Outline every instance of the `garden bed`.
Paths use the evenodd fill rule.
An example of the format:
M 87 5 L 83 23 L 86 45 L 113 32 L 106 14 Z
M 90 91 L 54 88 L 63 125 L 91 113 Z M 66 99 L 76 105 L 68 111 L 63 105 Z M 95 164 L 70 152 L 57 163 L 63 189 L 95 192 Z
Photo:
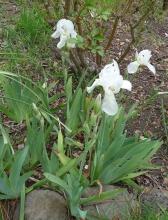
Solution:
M 64 81 L 63 72 L 65 67 L 56 52 L 56 41 L 50 38 L 55 21 L 60 16 L 60 12 L 53 14 L 53 8 L 45 4 L 37 4 L 38 1 L 33 3 L 27 1 L 23 3 L 7 1 L 2 4 L 0 19 L 1 19 L 0 36 L 0 43 L 1 55 L 0 60 L 1 70 L 12 72 L 29 78 L 42 87 L 44 81 L 49 85 L 53 86 L 48 96 L 59 96 L 51 106 L 54 117 L 60 116 L 59 126 L 52 130 L 50 140 L 46 148 L 48 153 L 52 152 L 53 143 L 55 143 L 57 135 L 54 134 L 62 126 L 63 135 L 66 134 L 66 126 L 60 124 L 66 118 L 62 110 L 66 104 L 65 97 L 61 95 L 64 91 Z M 167 175 L 168 159 L 167 155 L 168 139 L 167 127 L 168 121 L 168 95 L 158 95 L 158 92 L 163 92 L 168 90 L 168 18 L 164 17 L 161 21 L 150 19 L 145 23 L 144 31 L 137 45 L 139 51 L 144 49 L 148 49 L 152 51 L 152 63 L 156 68 L 156 75 L 152 75 L 148 68 L 142 68 L 132 79 L 133 88 L 131 93 L 124 93 L 124 98 L 120 101 L 128 112 L 133 103 L 137 103 L 136 114 L 128 122 L 125 129 L 128 137 L 136 134 L 142 141 L 146 138 L 153 140 L 163 140 L 162 148 L 153 156 L 152 163 L 155 165 L 161 165 L 161 167 L 135 178 L 135 184 L 139 187 L 156 187 L 162 190 L 167 190 L 168 186 Z M 128 26 L 121 20 L 112 43 L 101 64 L 98 68 L 100 70 L 113 59 L 119 57 L 127 46 L 131 41 L 131 35 L 127 33 Z M 1 114 L 4 127 L 11 139 L 11 142 L 15 151 L 24 149 L 25 139 L 27 133 L 25 119 L 21 122 L 17 123 L 8 116 Z M 84 149 L 84 134 L 80 132 L 74 135 L 67 136 L 69 146 L 73 145 L 73 139 L 77 147 L 67 152 L 77 161 Z M 29 187 L 43 178 L 43 167 L 33 158 L 35 162 L 31 164 L 33 170 L 33 174 L 25 184 Z M 6 219 L 12 219 L 16 208 L 17 200 L 9 200 L 5 202 L 1 202 L 2 212 Z M 126 68 L 130 61 L 134 59 L 136 47 L 132 45 L 131 49 L 127 55 L 120 64 L 121 75 L 123 75 Z M 35 106 L 34 109 L 36 115 L 41 114 L 39 119 L 42 126 L 45 124 L 42 118 L 45 115 L 44 120 L 49 120 L 46 115 Z M 91 156 L 87 156 L 81 163 L 89 166 Z M 89 51 L 89 58 L 93 63 L 97 61 Z M 109 31 L 104 35 L 109 37 L 111 24 L 110 21 L 107 25 Z M 85 169 L 84 176 L 88 177 L 89 170 Z M 31 22 L 27 21 L 25 17 L 27 12 Z M 37 135 L 41 135 L 42 130 L 38 130 Z M 71 69 L 69 75 L 74 76 Z M 78 83 L 75 76 L 75 82 L 73 86 Z M 31 23 L 35 18 L 38 22 Z M 76 120 L 74 115 L 71 123 Z M 128 188 L 134 183 L 130 182 Z M 33 122 L 35 126 L 39 122 Z M 98 184 L 101 192 L 101 184 Z M 44 85 L 44 96 L 46 95 Z M 117 185 L 124 185 L 119 182 Z M 32 32 L 27 36 L 31 29 Z M 28 26 L 24 26 L 26 22 Z M 37 31 L 37 35 L 33 31 Z M 56 108 L 60 105 L 60 109 Z M 49 180 L 53 178 L 48 177 Z M 90 145 L 92 144 L 90 139 Z M 44 187 L 42 183 L 41 187 Z

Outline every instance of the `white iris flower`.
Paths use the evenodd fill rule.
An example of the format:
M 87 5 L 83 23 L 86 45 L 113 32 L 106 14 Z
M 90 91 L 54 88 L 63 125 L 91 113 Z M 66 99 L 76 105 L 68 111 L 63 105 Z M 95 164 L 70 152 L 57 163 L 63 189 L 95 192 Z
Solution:
M 115 98 L 115 94 L 119 93 L 121 88 L 131 91 L 132 87 L 132 84 L 127 80 L 123 80 L 122 74 L 121 76 L 118 64 L 114 59 L 112 63 L 113 64 L 109 64 L 104 67 L 99 74 L 99 78 L 95 80 L 91 86 L 89 87 L 87 87 L 87 92 L 90 93 L 94 90 L 94 88 L 98 86 L 102 86 L 104 90 L 105 93 L 104 98 L 102 102 L 102 111 L 111 116 L 116 114 L 118 110 L 118 105 Z
M 60 49 L 66 45 L 70 48 L 74 48 L 76 44 L 68 42 L 68 40 L 72 38 L 76 38 L 77 34 L 74 28 L 74 26 L 72 22 L 72 21 L 66 19 L 62 19 L 58 21 L 56 26 L 56 30 L 51 36 L 51 37 L 57 39 L 55 38 L 60 38 L 60 40 L 58 44 L 57 45 L 58 48 Z
M 130 63 L 127 68 L 128 72 L 128 73 L 133 74 L 131 73 L 136 73 L 139 67 L 139 66 L 143 65 L 148 67 L 150 71 L 154 74 L 156 73 L 155 67 L 150 63 L 150 59 L 152 55 L 151 56 L 151 51 L 147 50 L 142 50 L 140 53 L 136 52 L 136 61 Z

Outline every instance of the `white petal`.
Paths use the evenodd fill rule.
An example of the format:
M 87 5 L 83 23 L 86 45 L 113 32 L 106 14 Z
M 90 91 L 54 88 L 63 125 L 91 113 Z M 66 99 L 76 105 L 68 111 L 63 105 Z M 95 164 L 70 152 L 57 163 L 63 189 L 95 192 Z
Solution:
M 120 75 L 120 70 L 118 64 L 114 59 L 113 62 L 110 64 L 105 65 L 104 67 L 99 74 L 100 75 L 98 76 L 103 78 L 108 77 L 108 79 L 117 75 Z
M 136 61 L 132 62 L 127 66 L 127 69 L 128 73 L 133 74 L 131 73 L 136 73 L 140 64 Z
M 67 37 L 66 37 L 62 35 L 61 35 L 59 43 L 57 45 L 58 48 L 60 49 L 65 46 L 67 39 Z
M 65 46 L 66 42 L 67 44 L 67 46 L 73 48 L 75 47 L 75 44 L 73 43 L 68 43 L 67 40 L 71 38 L 76 38 L 77 34 L 75 30 L 74 31 L 74 26 L 72 22 L 72 21 L 66 19 L 62 19 L 58 21 L 56 26 L 56 30 L 51 36 L 51 37 L 56 38 L 60 37 L 60 41 L 57 45 L 57 46 L 59 49 Z
M 120 74 L 120 71 L 119 66 L 116 60 L 113 59 L 113 63 L 112 64 L 114 68 L 115 69 L 113 69 L 116 74 Z
M 118 105 L 117 103 L 114 95 L 113 92 L 111 92 L 107 94 L 106 92 L 102 103 L 102 111 L 103 111 L 107 114 L 111 116 L 115 115 L 118 111 Z
M 156 74 L 156 70 L 154 66 L 152 64 L 148 63 L 147 66 L 152 73 L 155 74 Z
M 149 50 L 142 50 L 139 54 L 139 56 L 142 56 L 149 60 L 150 59 L 152 55 L 151 56 L 151 51 Z
M 121 88 L 122 88 L 123 80 L 123 76 L 121 75 L 116 75 L 112 81 L 110 89 L 111 88 L 113 90 L 114 94 L 115 94 L 119 93 Z
M 77 36 L 77 35 L 76 31 L 72 31 L 71 34 L 71 35 L 72 38 L 76 38 Z
M 58 28 L 62 26 L 66 23 L 66 19 L 60 19 L 57 23 L 56 25 L 57 27 Z
M 87 87 L 87 92 L 90 93 L 94 90 L 94 88 L 100 85 L 100 80 L 98 79 L 96 79 L 90 87 Z
M 127 80 L 123 80 L 123 83 L 121 88 L 126 89 L 129 91 L 133 90 L 132 89 L 132 85 L 131 82 Z
M 104 89 L 105 90 L 109 88 L 111 88 L 112 89 L 114 93 L 118 93 L 120 90 L 122 83 L 123 78 L 122 77 L 120 74 L 120 72 L 118 64 L 114 59 L 112 63 L 107 65 L 103 68 L 99 74 L 99 78 Z
M 148 65 L 146 64 L 150 62 L 149 61 L 152 55 L 151 56 L 151 51 L 147 50 L 142 50 L 138 55 L 137 61 L 141 64 L 139 65 Z
M 60 41 L 57 45 L 58 48 L 60 49 L 65 46 L 66 41 L 62 41 L 64 40 Z
M 55 39 L 60 37 L 60 34 L 57 30 L 50 36 Z
M 74 30 L 74 26 L 72 22 L 73 21 L 71 21 L 67 19 L 62 19 L 58 21 L 57 25 L 57 29 L 60 33 L 64 33 L 65 31 L 69 33 L 69 34 L 73 32 Z

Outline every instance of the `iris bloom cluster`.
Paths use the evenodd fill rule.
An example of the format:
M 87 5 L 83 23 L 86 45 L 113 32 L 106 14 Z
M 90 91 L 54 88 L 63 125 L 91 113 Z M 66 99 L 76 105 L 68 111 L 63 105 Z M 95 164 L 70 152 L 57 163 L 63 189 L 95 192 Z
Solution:
M 56 31 L 55 29 L 55 32 L 50 36 L 55 39 L 58 38 L 60 38 L 60 40 L 57 45 L 58 48 L 60 49 L 65 46 L 67 46 L 69 48 L 73 48 L 75 47 L 75 43 L 73 43 L 69 42 L 69 40 L 74 38 L 75 40 L 77 36 L 77 34 L 74 28 L 74 23 L 73 25 L 72 21 L 66 19 L 62 19 L 58 21 L 55 27 Z
M 90 93 L 94 90 L 95 87 L 100 86 L 103 88 L 104 92 L 104 97 L 102 101 L 101 100 L 101 105 L 102 111 L 111 116 L 115 115 L 118 111 L 118 105 L 116 100 L 115 95 L 120 92 L 121 89 L 125 89 L 129 91 L 133 90 L 132 89 L 132 85 L 130 81 L 126 80 L 124 80 L 122 74 L 121 76 L 120 71 L 118 63 L 114 60 L 113 60 L 111 64 L 105 65 L 105 67 L 100 71 L 99 76 L 93 83 L 90 87 L 87 87 L 87 92 Z M 71 43 L 68 41 L 72 38 L 76 39 L 77 35 L 73 24 L 72 21 L 66 19 L 63 19 L 59 20 L 56 26 L 56 31 L 52 34 L 52 38 L 60 38 L 60 40 L 56 46 L 60 49 L 65 46 L 69 48 L 73 48 L 75 47 L 75 43 Z M 150 62 L 151 55 L 151 51 L 147 50 L 142 50 L 140 53 L 136 52 L 135 59 L 136 60 L 132 62 L 128 65 L 127 69 L 128 73 L 132 74 L 137 72 L 139 67 L 142 66 L 147 66 L 152 73 L 155 74 L 156 72 L 155 68 Z

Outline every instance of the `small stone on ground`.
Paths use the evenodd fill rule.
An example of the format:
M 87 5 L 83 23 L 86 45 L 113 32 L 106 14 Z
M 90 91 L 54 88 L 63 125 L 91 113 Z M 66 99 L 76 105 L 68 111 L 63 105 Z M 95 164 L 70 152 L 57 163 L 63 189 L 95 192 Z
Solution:
M 59 194 L 56 192 L 48 190 L 35 190 L 33 191 L 27 195 L 25 203 L 25 220 L 68 220 L 68 215 L 67 211 L 66 202 L 64 198 Z M 13 220 L 18 220 L 19 218 L 19 208 L 18 206 Z
M 130 216 L 132 211 L 135 211 L 137 208 L 139 204 L 138 203 L 135 199 L 135 196 L 127 191 L 126 189 L 125 191 L 124 191 L 113 199 L 100 203 L 95 204 L 86 206 L 85 209 L 86 210 L 88 211 L 90 216 L 93 216 L 89 219 L 96 219 L 96 215 L 97 216 L 100 214 L 102 217 L 102 219 L 115 219 L 126 220 Z M 92 187 L 88 188 L 84 195 L 84 197 L 89 197 L 87 196 L 95 195 L 99 193 L 99 188 L 97 187 Z M 103 192 L 115 189 L 120 189 L 120 188 L 115 186 L 107 185 L 108 186 L 103 186 Z

